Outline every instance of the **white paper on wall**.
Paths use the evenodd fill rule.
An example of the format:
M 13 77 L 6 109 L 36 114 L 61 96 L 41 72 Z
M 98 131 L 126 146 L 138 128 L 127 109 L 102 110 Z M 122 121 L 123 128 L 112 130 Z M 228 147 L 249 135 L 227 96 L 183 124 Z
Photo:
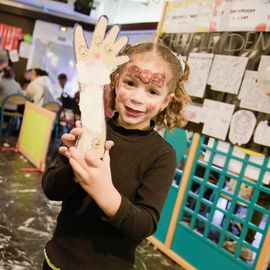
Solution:
M 213 91 L 214 90 L 234 94 L 238 93 L 242 78 L 247 64 L 248 58 L 246 57 L 242 57 L 226 55 L 215 55 L 210 73 L 208 80 L 208 84 L 210 84 Z
M 206 53 L 190 53 L 188 57 L 188 63 L 190 68 L 190 72 L 189 79 L 185 84 L 185 87 L 189 95 L 197 97 L 203 97 L 210 69 L 214 54 Z
M 184 0 L 180 1 L 175 1 L 168 4 L 167 13 L 164 22 L 164 26 L 166 30 L 165 32 L 169 33 L 192 32 L 206 31 L 209 27 L 209 18 L 212 16 L 213 10 L 212 0 L 196 1 L 189 1 Z
M 244 110 L 240 110 L 236 112 L 235 112 L 233 116 L 230 124 L 230 128 L 229 139 L 233 144 L 237 144 L 240 145 L 248 143 L 253 133 L 256 123 L 256 118 L 254 114 L 250 111 Z
M 262 92 L 270 97 L 270 86 L 269 88 L 270 82 L 270 55 L 262 55 L 260 61 L 258 69 L 258 82 L 259 88 Z M 269 4 L 270 6 L 270 3 Z
M 244 78 L 241 87 L 238 97 L 241 101 L 240 102 L 240 107 L 252 110 L 261 112 L 268 113 L 270 114 L 270 97 L 268 96 L 262 91 L 260 89 L 258 81 L 258 72 L 256 71 L 246 70 Z
M 19 52 L 19 57 L 28 59 L 30 54 L 31 48 L 32 45 L 26 42 L 22 41 L 21 43 L 20 41 Z
M 203 117 L 202 117 L 204 125 L 203 128 L 202 133 L 222 140 L 225 140 L 226 138 L 230 122 L 235 106 L 235 105 L 230 104 L 216 101 L 207 99 L 205 99 L 203 105 Z
M 191 122 L 198 123 L 202 122 L 201 118 L 202 114 L 202 108 L 201 104 L 196 104 L 194 103 L 187 106 L 182 109 L 182 112 L 186 120 L 190 121 Z
M 163 27 L 162 32 L 172 33 L 189 32 L 203 32 L 207 31 L 211 32 L 220 31 L 267 31 L 270 25 L 269 16 L 269 12 L 270 2 L 267 0 L 244 0 L 245 2 L 243 6 L 243 0 L 205 0 L 201 1 L 180 0 L 176 1 L 169 1 Z
M 221 31 L 266 31 L 270 24 L 269 19 L 269 10 L 270 4 L 268 0 L 245 0 L 243 5 L 243 0 L 232 0 L 228 1 L 216 1 L 215 14 L 211 19 L 211 23 L 215 23 L 216 27 L 216 30 Z
M 18 62 L 19 60 L 18 51 L 16 50 L 10 50 L 9 52 L 8 50 L 9 56 L 9 57 L 11 61 L 11 62 L 15 63 L 13 62 Z
M 254 138 L 253 139 L 255 143 L 270 147 L 270 127 L 267 120 L 263 121 L 261 121 L 257 126 L 254 134 Z

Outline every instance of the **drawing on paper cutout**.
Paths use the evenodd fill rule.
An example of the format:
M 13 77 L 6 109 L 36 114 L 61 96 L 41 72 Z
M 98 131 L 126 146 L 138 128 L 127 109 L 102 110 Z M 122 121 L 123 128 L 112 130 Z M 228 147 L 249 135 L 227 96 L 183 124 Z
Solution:
M 251 112 L 246 110 L 238 110 L 232 117 L 232 118 L 230 126 L 229 140 L 234 144 L 236 144 L 240 145 L 248 143 L 251 137 L 255 127 L 256 123 L 256 119 L 255 115 Z
M 226 55 L 220 55 L 216 54 L 214 58 L 209 76 L 208 80 L 208 84 L 210 84 L 212 90 L 214 90 L 234 94 L 238 94 L 239 89 L 248 59 L 247 57 L 243 57 Z
M 253 140 L 255 143 L 270 147 L 270 126 L 268 126 L 268 122 L 266 119 L 265 121 L 261 121 L 258 125 L 256 129 L 254 134 L 254 138 Z
M 206 53 L 194 53 L 194 52 L 189 54 L 188 60 L 189 68 L 190 66 L 190 71 L 189 80 L 185 83 L 185 87 L 189 95 L 202 98 L 204 95 L 207 79 L 211 65 L 214 54 Z
M 127 36 L 123 36 L 117 40 L 120 29 L 119 25 L 114 25 L 106 34 L 106 29 L 108 24 L 108 20 L 105 16 L 101 16 L 95 28 L 91 44 L 90 43 L 89 49 L 85 39 L 82 27 L 80 25 L 76 24 L 74 28 L 74 44 L 76 64 L 77 75 L 80 87 L 80 100 L 79 104 L 81 112 L 81 118 L 83 133 L 78 142 L 77 148 L 80 153 L 84 153 L 88 151 L 95 153 L 98 157 L 102 157 L 104 153 L 104 146 L 106 135 L 104 106 L 103 102 L 103 92 L 104 86 L 110 82 L 109 76 L 114 69 L 128 61 L 129 57 L 125 55 L 119 57 L 118 55 L 127 44 L 128 40 Z

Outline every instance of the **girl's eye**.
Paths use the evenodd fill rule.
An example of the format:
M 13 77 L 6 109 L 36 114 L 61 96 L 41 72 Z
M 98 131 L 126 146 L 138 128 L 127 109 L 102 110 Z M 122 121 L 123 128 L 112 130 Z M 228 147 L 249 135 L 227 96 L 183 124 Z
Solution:
M 149 92 L 151 95 L 158 95 L 158 92 L 156 90 L 152 89 L 150 89 Z
M 128 80 L 123 82 L 129 86 L 134 86 L 136 84 L 132 81 Z

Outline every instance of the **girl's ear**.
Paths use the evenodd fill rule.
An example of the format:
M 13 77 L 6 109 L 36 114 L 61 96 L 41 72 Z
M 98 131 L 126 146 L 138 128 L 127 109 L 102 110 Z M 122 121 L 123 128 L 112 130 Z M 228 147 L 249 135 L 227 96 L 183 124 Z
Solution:
M 175 95 L 176 94 L 172 93 L 168 95 L 167 95 L 164 101 L 163 102 L 163 103 L 160 108 L 160 111 L 163 111 L 168 105 L 171 101 Z

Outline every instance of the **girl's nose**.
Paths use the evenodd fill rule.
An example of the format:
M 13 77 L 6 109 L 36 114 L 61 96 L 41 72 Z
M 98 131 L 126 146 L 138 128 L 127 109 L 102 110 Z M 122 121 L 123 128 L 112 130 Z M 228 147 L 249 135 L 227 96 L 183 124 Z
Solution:
M 133 92 L 130 98 L 132 102 L 136 103 L 137 104 L 143 104 L 144 102 L 145 94 L 143 89 L 138 88 L 134 91 Z

